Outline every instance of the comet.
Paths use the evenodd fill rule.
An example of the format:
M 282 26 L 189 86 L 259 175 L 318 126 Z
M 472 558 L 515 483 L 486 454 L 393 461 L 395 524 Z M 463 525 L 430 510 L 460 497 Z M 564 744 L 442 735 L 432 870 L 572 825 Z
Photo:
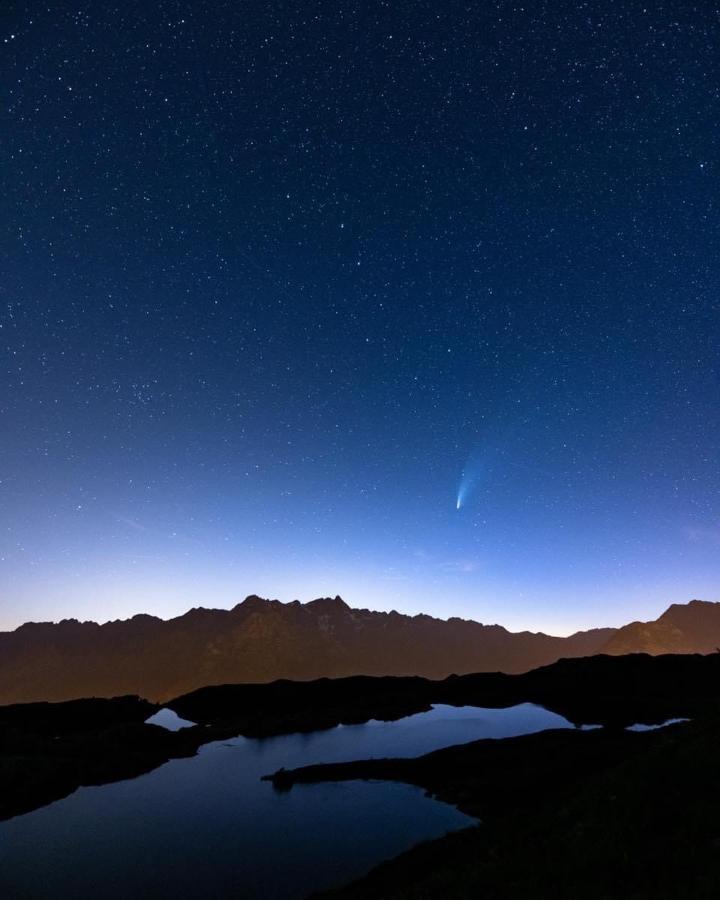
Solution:
M 494 447 L 485 445 L 480 447 L 471 453 L 461 472 L 460 481 L 456 497 L 456 512 L 465 507 L 481 483 L 487 485 L 490 480 L 507 479 L 513 470 L 523 477 L 523 481 L 529 486 L 536 483 L 540 475 L 551 482 L 555 476 L 553 471 L 538 465 L 533 461 L 532 465 L 509 458 L 507 454 Z M 528 479 L 528 474 L 533 477 Z
M 469 494 L 479 478 L 479 471 L 469 470 L 466 468 L 461 474 L 460 484 L 458 490 L 456 500 L 456 510 L 460 510 L 466 503 Z
M 456 497 L 456 512 L 465 506 L 480 483 L 487 479 L 492 465 L 492 454 L 488 447 L 481 446 L 470 454 L 461 472 L 460 480 Z

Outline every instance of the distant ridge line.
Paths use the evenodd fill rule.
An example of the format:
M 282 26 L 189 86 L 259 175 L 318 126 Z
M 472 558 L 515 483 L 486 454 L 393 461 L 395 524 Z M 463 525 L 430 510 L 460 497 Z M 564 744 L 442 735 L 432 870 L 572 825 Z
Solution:
M 720 604 L 703 601 L 672 605 L 654 622 L 632 623 L 619 629 L 597 628 L 560 638 L 540 632 L 511 632 L 499 624 L 488 625 L 455 617 L 443 620 L 422 613 L 415 615 L 351 608 L 340 596 L 285 603 L 251 595 L 231 609 L 194 608 L 168 621 L 145 613 L 102 624 L 65 619 L 57 623 L 26 623 L 9 632 L 0 632 L 0 704 L 136 694 L 158 703 L 208 685 L 267 682 L 282 678 L 298 680 L 359 675 L 418 675 L 435 680 L 454 674 L 495 671 L 517 674 L 566 658 L 606 653 L 714 652 L 720 644 Z

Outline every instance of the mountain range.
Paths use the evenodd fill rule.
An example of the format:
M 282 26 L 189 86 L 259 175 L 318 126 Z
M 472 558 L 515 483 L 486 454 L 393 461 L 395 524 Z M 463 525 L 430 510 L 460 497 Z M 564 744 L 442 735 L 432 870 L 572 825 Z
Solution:
M 413 616 L 351 608 L 339 597 L 287 603 L 250 596 L 230 610 L 196 608 L 168 621 L 145 614 L 103 624 L 66 619 L 58 623 L 27 623 L 11 632 L 0 633 L 0 703 L 65 700 L 91 696 L 102 697 L 136 694 L 158 703 L 206 685 L 267 682 L 281 678 L 299 680 L 356 675 L 419 675 L 436 680 L 454 674 L 494 671 L 520 673 L 565 658 L 635 652 L 712 652 L 720 642 L 720 604 L 698 601 L 670 607 L 656 622 L 632 623 L 620 629 L 600 628 L 561 637 L 529 632 L 512 633 L 500 625 L 487 625 L 457 618 L 442 620 L 424 614 Z
M 686 604 L 672 604 L 657 620 L 646 622 L 633 622 L 614 631 L 601 651 L 613 655 L 640 652 L 656 655 L 667 653 L 714 653 L 720 648 L 720 603 L 693 600 Z

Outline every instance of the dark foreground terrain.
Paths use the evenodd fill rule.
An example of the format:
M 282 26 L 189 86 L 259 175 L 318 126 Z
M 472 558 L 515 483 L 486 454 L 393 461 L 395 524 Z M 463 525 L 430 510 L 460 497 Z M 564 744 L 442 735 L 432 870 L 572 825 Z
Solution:
M 496 741 L 487 740 L 441 750 L 418 759 L 376 760 L 327 766 L 314 766 L 273 776 L 278 789 L 287 790 L 293 784 L 357 778 L 386 779 L 415 785 L 481 819 L 483 824 L 417 847 L 380 867 L 358 882 L 323 896 L 340 900 L 420 900 L 424 898 L 604 898 L 707 898 L 720 896 L 720 761 L 720 718 L 712 716 L 704 720 L 641 733 L 601 729 L 590 731 L 553 731 Z
M 481 674 L 430 681 L 419 678 L 358 678 L 205 688 L 169 702 L 168 706 L 197 725 L 173 733 L 144 722 L 159 707 L 136 697 L 0 707 L 0 818 L 21 814 L 66 795 L 81 785 L 100 784 L 141 774 L 173 758 L 191 755 L 204 743 L 240 734 L 257 737 L 378 719 L 398 719 L 438 703 L 503 707 L 530 700 L 561 714 L 578 725 L 603 725 L 594 730 L 554 731 L 503 740 L 485 740 L 446 749 L 415 759 L 371 760 L 278 772 L 270 776 L 278 790 L 290 790 L 295 783 L 364 778 L 393 780 L 417 785 L 482 820 L 483 824 L 412 850 L 332 896 L 406 898 L 445 897 L 715 897 L 720 889 L 720 653 L 706 656 L 623 656 L 565 660 L 523 675 Z M 632 723 L 658 724 L 676 716 L 693 721 L 641 733 L 624 730 Z

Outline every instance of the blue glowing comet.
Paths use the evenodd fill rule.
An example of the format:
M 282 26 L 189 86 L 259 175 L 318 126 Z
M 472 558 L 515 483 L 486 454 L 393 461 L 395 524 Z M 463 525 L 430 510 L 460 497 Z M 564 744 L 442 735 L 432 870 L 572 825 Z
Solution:
M 466 503 L 471 493 L 479 481 L 482 473 L 479 462 L 475 463 L 471 461 L 466 466 L 462 472 L 456 499 L 456 510 L 460 510 Z
M 510 476 L 510 472 L 516 472 L 516 478 L 522 478 L 530 490 L 541 476 L 546 480 L 552 480 L 554 476 L 553 472 L 536 464 L 533 459 L 532 465 L 509 458 L 507 453 L 492 446 L 482 445 L 470 455 L 462 471 L 456 499 L 456 507 L 458 511 L 468 503 L 474 493 L 481 484 L 487 486 L 490 481 L 498 482 L 501 478 L 505 482 Z
M 481 484 L 487 485 L 489 478 L 497 471 L 498 453 L 487 441 L 479 438 L 476 446 L 469 454 L 461 472 L 460 480 L 456 497 L 456 511 L 465 507 Z

